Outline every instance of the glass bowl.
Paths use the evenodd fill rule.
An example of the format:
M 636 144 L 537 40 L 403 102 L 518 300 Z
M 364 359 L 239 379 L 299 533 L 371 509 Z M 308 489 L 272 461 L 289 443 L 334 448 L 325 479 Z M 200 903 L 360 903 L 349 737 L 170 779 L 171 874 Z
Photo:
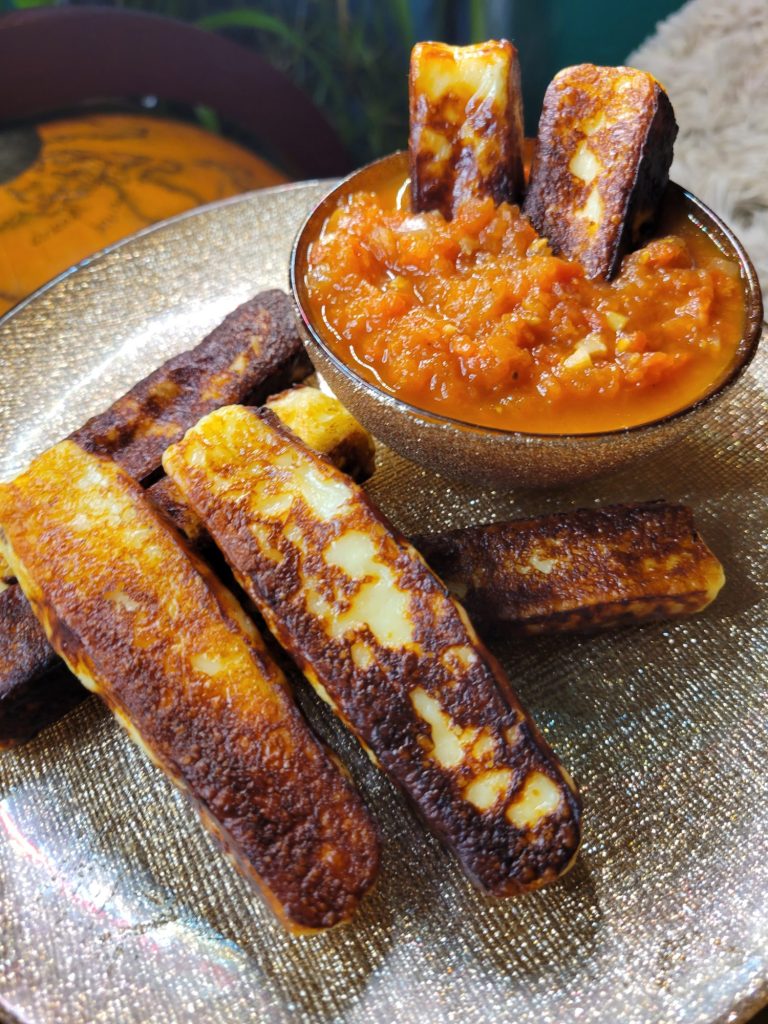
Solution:
M 596 433 L 536 434 L 475 425 L 412 406 L 361 377 L 331 349 L 326 340 L 326 330 L 312 313 L 307 292 L 306 275 L 309 250 L 333 209 L 349 193 L 370 188 L 381 178 L 407 173 L 407 153 L 395 153 L 352 173 L 325 196 L 306 219 L 293 246 L 290 267 L 290 283 L 302 334 L 312 363 L 334 393 L 372 434 L 403 456 L 450 479 L 489 487 L 512 489 L 558 486 L 579 481 L 622 467 L 669 444 L 704 423 L 731 390 L 753 357 L 762 331 L 763 306 L 757 275 L 741 243 L 726 225 L 695 196 L 670 181 L 664 203 L 682 207 L 684 214 L 713 240 L 726 259 L 738 265 L 746 315 L 743 335 L 731 366 L 709 391 L 688 406 L 658 419 L 635 426 Z

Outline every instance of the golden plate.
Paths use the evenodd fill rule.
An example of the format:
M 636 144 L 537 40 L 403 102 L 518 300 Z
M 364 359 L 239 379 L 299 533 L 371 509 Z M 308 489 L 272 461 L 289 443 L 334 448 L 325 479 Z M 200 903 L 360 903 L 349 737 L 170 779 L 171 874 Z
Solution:
M 295 939 L 284 934 L 203 833 L 193 813 L 93 698 L 28 746 L 0 756 L 0 1004 L 9 1020 L 40 1023 L 239 1021 L 440 1024 L 592 1022 L 707 1022 L 744 1020 L 768 999 L 768 628 L 768 442 L 765 435 L 768 351 L 757 355 L 744 385 L 697 436 L 684 440 L 646 465 L 571 489 L 543 494 L 500 493 L 453 486 L 384 450 L 369 492 L 405 533 L 610 501 L 662 498 L 692 504 L 705 537 L 724 562 L 729 582 L 712 609 L 694 620 L 583 639 L 528 640 L 495 645 L 522 697 L 583 790 L 585 842 L 578 864 L 561 883 L 512 902 L 479 896 L 350 740 L 304 695 L 314 721 L 343 755 L 380 822 L 384 840 L 383 877 L 353 924 L 328 935 Z M 308 184 L 274 189 L 224 202 L 159 226 L 94 259 L 44 290 L 0 323 L 0 478 L 8 476 L 171 354 L 193 344 L 234 306 L 263 287 L 284 286 L 293 234 L 327 186 Z

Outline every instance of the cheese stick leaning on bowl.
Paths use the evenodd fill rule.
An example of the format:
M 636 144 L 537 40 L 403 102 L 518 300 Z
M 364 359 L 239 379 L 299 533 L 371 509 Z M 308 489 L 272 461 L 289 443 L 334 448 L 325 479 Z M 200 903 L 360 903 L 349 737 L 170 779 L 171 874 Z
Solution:
M 288 930 L 300 932 L 319 930 L 347 920 L 375 878 L 379 841 L 357 794 L 306 724 L 293 701 L 285 678 L 268 653 L 263 640 L 234 597 L 203 564 L 184 550 L 175 531 L 163 522 L 140 487 L 121 467 L 66 440 L 39 456 L 25 473 L 0 488 L 0 546 L 54 648 L 84 685 L 101 695 L 131 737 L 197 807 L 201 818 Z
M 505 897 L 538 887 L 559 877 L 571 865 L 580 843 L 580 805 L 575 787 L 521 706 L 500 666 L 479 640 L 466 614 L 411 546 L 392 529 L 364 492 L 329 462 L 307 448 L 269 412 L 231 405 L 204 418 L 164 454 L 163 466 L 200 517 L 275 636 L 318 692 L 347 724 L 378 764 L 409 798 L 426 824 L 458 857 L 469 877 L 485 891 Z
M 523 172 L 523 130 L 519 64 L 515 48 L 508 41 L 489 41 L 461 48 L 433 42 L 419 43 L 412 49 L 409 80 L 411 205 L 415 213 L 437 209 L 450 220 L 460 202 L 489 195 L 497 206 L 500 202 L 519 203 L 540 235 L 548 240 L 554 252 L 583 264 L 588 277 L 610 278 L 618 271 L 623 255 L 640 244 L 654 219 L 668 180 L 677 128 L 670 100 L 661 85 L 649 73 L 628 67 L 598 67 L 587 63 L 561 70 L 549 85 L 544 99 L 530 180 L 526 191 Z
M 57 720 L 86 697 L 87 693 L 67 671 L 49 644 L 21 590 L 16 583 L 0 594 L 0 750 L 28 740 L 47 725 Z M 315 388 L 301 386 L 271 396 L 266 403 L 304 440 L 358 480 L 363 480 L 373 472 L 375 457 L 373 440 L 336 399 L 325 395 Z M 200 521 L 188 507 L 170 480 L 164 476 L 145 491 L 153 505 L 185 535 L 192 546 L 202 555 L 211 543 Z

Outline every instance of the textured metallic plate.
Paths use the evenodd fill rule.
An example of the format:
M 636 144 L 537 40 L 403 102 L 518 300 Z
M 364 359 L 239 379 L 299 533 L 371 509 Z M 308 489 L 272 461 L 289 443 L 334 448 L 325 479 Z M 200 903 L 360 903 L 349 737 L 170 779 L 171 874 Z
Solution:
M 406 533 L 606 501 L 664 498 L 693 504 L 704 535 L 724 562 L 729 582 L 714 606 L 698 619 L 585 639 L 561 638 L 496 645 L 522 696 L 584 791 L 585 843 L 577 866 L 558 884 L 515 901 L 497 902 L 474 893 L 450 858 L 421 829 L 390 786 L 305 694 L 313 719 L 343 754 L 379 820 L 384 836 L 384 874 L 354 924 L 330 934 L 304 939 L 285 935 L 204 835 L 192 812 L 93 699 L 25 748 L 0 755 L 0 1003 L 11 1020 L 75 1024 L 197 1021 L 352 1022 L 532 1022 L 706 1022 L 743 1020 L 768 998 L 768 629 L 768 441 L 765 435 L 768 350 L 759 355 L 731 405 L 697 434 L 647 464 L 574 489 L 543 494 L 502 494 L 453 486 L 383 450 L 369 490 Z M 129 241 L 48 288 L 0 326 L 0 477 L 8 476 L 175 351 L 191 345 L 238 303 L 261 288 L 285 284 L 291 238 L 324 186 L 306 184 L 253 194 L 184 217 Z

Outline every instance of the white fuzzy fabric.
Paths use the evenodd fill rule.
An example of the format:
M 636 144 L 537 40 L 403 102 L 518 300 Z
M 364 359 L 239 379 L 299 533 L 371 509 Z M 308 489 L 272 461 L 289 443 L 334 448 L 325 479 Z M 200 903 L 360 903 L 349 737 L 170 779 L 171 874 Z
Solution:
M 650 71 L 667 88 L 679 126 L 671 177 L 709 204 L 737 234 L 752 258 L 761 280 L 764 298 L 768 299 L 768 0 L 693 0 L 658 26 L 654 35 L 628 57 L 626 64 Z

